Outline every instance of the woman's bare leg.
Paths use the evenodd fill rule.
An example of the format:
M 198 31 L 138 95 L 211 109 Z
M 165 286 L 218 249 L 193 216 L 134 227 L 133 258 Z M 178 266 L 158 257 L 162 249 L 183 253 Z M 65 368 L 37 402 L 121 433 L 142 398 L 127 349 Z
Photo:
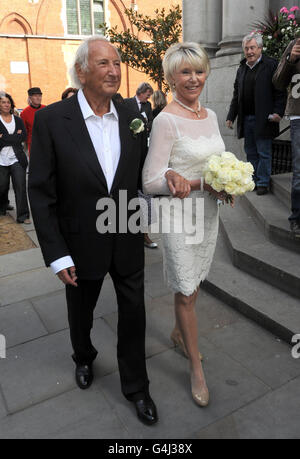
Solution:
M 198 332 L 197 319 L 195 307 L 198 291 L 188 297 L 180 293 L 175 294 L 175 306 L 176 324 L 175 328 L 178 327 L 182 337 L 189 357 L 191 370 L 191 378 L 193 395 L 203 393 L 203 390 L 207 390 L 206 383 L 201 362 L 199 358 L 198 339 Z

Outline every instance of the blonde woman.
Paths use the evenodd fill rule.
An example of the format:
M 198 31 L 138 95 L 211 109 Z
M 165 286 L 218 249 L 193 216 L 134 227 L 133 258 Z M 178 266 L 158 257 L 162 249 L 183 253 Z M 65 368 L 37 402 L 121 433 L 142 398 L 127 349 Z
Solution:
M 204 198 L 204 239 L 195 243 L 187 243 L 188 234 L 183 231 L 179 234 L 173 232 L 162 235 L 165 279 L 175 294 L 175 307 L 176 325 L 171 337 L 175 344 L 181 348 L 190 361 L 192 395 L 195 402 L 204 408 L 209 402 L 209 393 L 206 383 L 198 347 L 197 320 L 195 306 L 200 284 L 208 275 L 215 249 L 218 231 L 219 215 L 217 202 L 209 194 L 213 194 L 219 199 L 224 200 L 223 194 L 214 192 L 203 180 L 203 170 L 205 163 L 212 154 L 220 154 L 226 150 L 219 130 L 217 118 L 214 112 L 201 106 L 199 99 L 210 71 L 209 59 L 205 51 L 197 43 L 180 43 L 172 46 L 166 53 L 163 64 L 165 75 L 172 89 L 174 99 L 154 120 L 149 149 L 143 172 L 144 193 L 170 196 L 170 199 L 179 198 L 185 200 L 190 197 L 193 203 L 192 212 L 195 218 L 196 198 Z M 176 224 L 176 213 L 170 214 L 171 223 Z M 183 206 L 181 218 L 189 217 L 185 213 L 188 206 Z
M 155 119 L 161 111 L 165 108 L 167 104 L 167 100 L 166 95 L 160 90 L 158 90 L 154 92 L 152 97 L 153 107 L 152 114 L 153 112 L 153 119 Z

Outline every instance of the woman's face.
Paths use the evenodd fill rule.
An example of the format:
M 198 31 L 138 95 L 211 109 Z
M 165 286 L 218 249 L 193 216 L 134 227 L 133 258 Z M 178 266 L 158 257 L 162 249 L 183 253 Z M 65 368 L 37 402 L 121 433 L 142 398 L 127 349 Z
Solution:
M 191 103 L 198 99 L 201 94 L 204 87 L 207 75 L 204 71 L 200 70 L 196 70 L 188 63 L 183 63 L 173 76 L 174 81 L 175 85 L 176 96 L 179 98 Z
M 11 104 L 10 100 L 6 97 L 1 97 L 0 100 L 0 110 L 1 114 L 9 114 L 11 111 Z

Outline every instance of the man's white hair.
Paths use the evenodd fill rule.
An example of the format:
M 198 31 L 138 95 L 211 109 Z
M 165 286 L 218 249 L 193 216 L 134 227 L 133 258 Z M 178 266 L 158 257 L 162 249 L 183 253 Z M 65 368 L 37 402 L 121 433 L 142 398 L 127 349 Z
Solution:
M 248 35 L 244 37 L 243 42 L 243 48 L 245 47 L 246 43 L 247 43 L 254 39 L 256 42 L 259 48 L 263 48 L 263 38 L 261 34 L 257 33 L 251 33 L 253 34 L 248 34 Z
M 83 72 L 87 72 L 88 70 L 89 46 L 89 44 L 93 42 L 100 41 L 105 42 L 110 44 L 109 40 L 104 37 L 100 35 L 93 35 L 82 42 L 78 48 L 75 56 L 73 64 L 69 71 L 72 83 L 72 86 L 79 89 L 83 87 L 77 75 L 76 66 L 80 68 Z M 118 49 L 114 47 L 119 57 L 120 55 Z

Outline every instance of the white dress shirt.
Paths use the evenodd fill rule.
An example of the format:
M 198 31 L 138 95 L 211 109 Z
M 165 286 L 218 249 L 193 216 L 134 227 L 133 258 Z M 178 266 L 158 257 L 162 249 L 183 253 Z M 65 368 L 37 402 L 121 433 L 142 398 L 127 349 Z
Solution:
M 141 111 L 141 102 L 137 96 L 135 96 L 135 98 L 139 108 L 139 111 Z
M 118 165 L 120 159 L 121 149 L 121 145 L 119 131 L 119 120 L 117 111 L 112 101 L 111 100 L 110 111 L 101 117 L 96 115 L 93 111 L 85 97 L 83 91 L 79 90 L 77 97 L 83 117 L 85 121 L 86 125 L 100 164 L 106 179 L 108 192 L 110 192 Z M 70 256 L 66 256 L 51 263 L 51 267 L 56 275 L 61 270 L 74 266 L 74 262 Z
M 0 152 L 0 166 L 5 166 L 7 167 L 12 165 L 18 161 L 16 157 L 12 146 L 6 146 L 8 147 L 3 147 Z M 14 116 L 12 116 L 12 119 L 10 123 L 5 122 L 1 115 L 0 119 L 3 124 L 6 128 L 9 134 L 13 134 L 15 132 L 16 126 Z

